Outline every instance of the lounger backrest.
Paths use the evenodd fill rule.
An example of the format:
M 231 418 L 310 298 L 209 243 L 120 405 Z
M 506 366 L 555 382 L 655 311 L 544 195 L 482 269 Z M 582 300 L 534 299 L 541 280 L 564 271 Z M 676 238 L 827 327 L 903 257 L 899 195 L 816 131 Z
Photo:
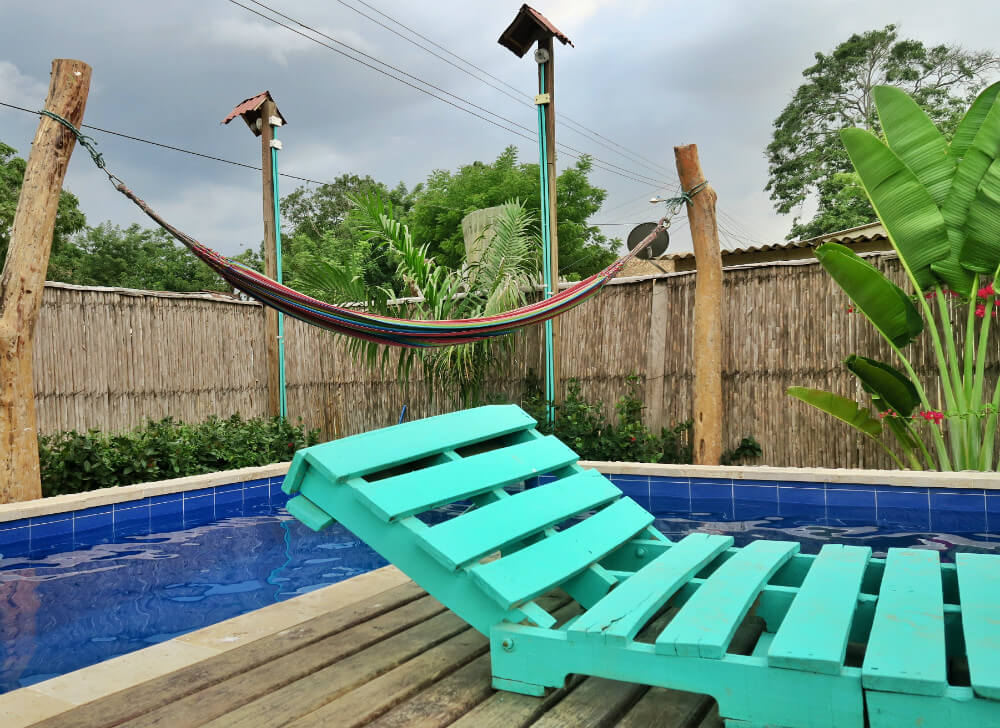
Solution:
M 336 519 L 481 632 L 504 620 L 550 626 L 555 620 L 532 600 L 558 586 L 588 607 L 616 584 L 616 578 L 596 563 L 647 528 L 654 518 L 596 471 L 580 468 L 577 455 L 557 439 L 537 433 L 534 419 L 514 405 L 487 406 L 420 420 L 327 443 L 298 452 L 283 486 L 291 496 L 289 511 L 316 531 Z M 429 512 L 451 503 L 450 512 L 463 512 L 442 522 Z M 519 485 L 542 475 L 553 475 L 553 481 L 521 490 Z M 483 561 L 500 550 L 503 557 Z

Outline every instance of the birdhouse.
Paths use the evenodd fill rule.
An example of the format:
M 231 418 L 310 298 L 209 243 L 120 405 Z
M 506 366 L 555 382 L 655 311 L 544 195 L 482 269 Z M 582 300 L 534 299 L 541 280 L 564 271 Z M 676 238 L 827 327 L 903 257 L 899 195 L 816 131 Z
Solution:
M 266 101 L 274 102 L 268 90 L 253 97 L 244 100 L 232 110 L 221 123 L 227 124 L 238 116 L 242 117 L 256 137 L 261 135 L 261 108 Z M 274 105 L 274 114 L 278 119 L 280 123 L 270 122 L 276 126 L 284 126 L 286 121 Z
M 531 48 L 535 42 L 552 37 L 558 38 L 563 44 L 573 45 L 569 38 L 555 27 L 552 23 L 536 10 L 524 3 L 513 21 L 502 34 L 497 42 L 507 48 L 519 57 L 523 57 Z

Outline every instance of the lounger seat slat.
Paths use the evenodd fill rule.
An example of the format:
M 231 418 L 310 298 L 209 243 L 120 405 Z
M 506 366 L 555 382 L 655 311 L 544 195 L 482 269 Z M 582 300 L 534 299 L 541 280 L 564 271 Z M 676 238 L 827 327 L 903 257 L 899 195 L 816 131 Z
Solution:
M 406 423 L 356 435 L 309 448 L 310 459 L 336 481 L 363 475 L 485 440 L 534 428 L 536 421 L 516 405 L 490 405 L 466 411 L 460 411 Z
M 824 546 L 812 565 L 779 628 L 768 650 L 768 664 L 775 666 L 836 675 L 840 673 L 844 663 L 849 635 L 861 589 L 862 580 L 871 555 L 871 548 L 829 544 Z
M 975 693 L 985 698 L 1000 700 L 1000 561 L 993 555 L 967 553 L 958 553 L 956 557 L 964 636 L 972 687 Z
M 799 543 L 776 541 L 755 541 L 743 548 L 716 570 L 685 604 L 656 640 L 655 646 L 657 653 L 718 659 L 723 657 L 733 636 L 751 605 L 772 575 L 799 550 Z
M 540 488 L 533 488 L 492 503 L 430 528 L 420 545 L 448 568 L 454 570 L 459 566 L 484 556 L 554 525 L 578 513 L 602 506 L 621 497 L 621 491 L 606 478 L 596 471 L 589 470 L 576 473 Z
M 667 602 L 674 593 L 715 557 L 733 544 L 733 537 L 710 534 L 693 533 L 687 536 L 626 580 L 580 617 L 567 631 L 571 639 L 590 637 L 612 642 L 622 643 L 633 638 L 647 621 Z
M 937 551 L 910 549 L 889 549 L 870 636 L 862 669 L 862 683 L 866 689 L 924 695 L 943 695 L 947 686 L 942 580 Z
M 360 498 L 369 505 L 378 516 L 386 521 L 404 517 L 522 481 L 527 478 L 561 468 L 576 462 L 578 456 L 555 437 L 549 436 L 452 461 L 369 483 L 359 483 L 355 485 Z
M 500 559 L 470 568 L 469 573 L 503 608 L 507 609 L 533 598 L 566 581 L 599 560 L 653 522 L 654 517 L 629 498 L 623 498 L 581 522 Z

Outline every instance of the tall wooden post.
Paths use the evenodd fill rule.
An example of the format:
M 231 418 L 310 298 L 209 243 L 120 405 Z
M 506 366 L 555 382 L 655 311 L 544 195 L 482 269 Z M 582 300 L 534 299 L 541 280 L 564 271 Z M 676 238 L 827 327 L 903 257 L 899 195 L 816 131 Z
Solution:
M 559 277 L 557 193 L 556 145 L 555 141 L 554 72 L 554 50 L 553 37 L 550 35 L 538 41 L 538 48 L 548 52 L 548 60 L 539 70 L 540 75 L 544 74 L 540 80 L 549 97 L 545 110 L 545 120 L 547 175 L 549 196 L 550 252 L 551 288 L 553 295 L 559 293 Z M 561 374 L 560 341 L 560 318 L 551 318 L 552 334 L 553 386 L 554 404 L 561 404 L 563 400 L 563 391 Z
M 723 289 L 721 257 L 715 211 L 717 196 L 713 188 L 706 184 L 692 196 L 692 201 L 687 206 L 696 264 L 696 281 L 694 323 L 694 464 L 718 465 L 722 451 L 722 309 Z M 682 189 L 689 192 L 705 182 L 696 145 L 674 147 L 676 165 Z
M 5 264 L 0 279 L 0 504 L 41 498 L 32 362 L 33 333 L 42 299 L 56 216 L 63 181 L 76 140 L 75 134 L 60 123 L 43 115 L 37 129 L 27 163 Z M 84 62 L 69 59 L 53 60 L 50 85 L 44 108 L 63 117 L 77 127 L 81 126 L 89 90 L 91 67 Z
M 273 131 L 269 119 L 277 113 L 275 102 L 268 98 L 260 108 L 263 188 L 264 254 L 265 275 L 273 280 L 278 280 L 277 257 L 277 242 L 271 144 L 273 137 Z M 265 346 L 266 352 L 268 413 L 272 418 L 281 414 L 280 365 L 278 311 L 265 305 Z

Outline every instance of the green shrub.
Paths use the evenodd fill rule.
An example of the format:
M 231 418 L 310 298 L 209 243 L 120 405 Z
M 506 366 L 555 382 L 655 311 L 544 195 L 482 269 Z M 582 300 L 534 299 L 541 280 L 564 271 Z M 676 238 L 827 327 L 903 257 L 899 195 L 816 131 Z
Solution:
M 556 409 L 554 426 L 549 426 L 546 420 L 546 404 L 538 379 L 529 373 L 522 407 L 539 422 L 538 431 L 557 436 L 585 460 L 690 464 L 693 459 L 693 421 L 689 419 L 668 428 L 662 428 L 658 435 L 650 431 L 641 419 L 644 404 L 638 395 L 640 378 L 632 372 L 626 379 L 627 392 L 616 403 L 617 419 L 615 425 L 609 422 L 604 412 L 602 403 L 588 401 L 582 396 L 579 383 L 575 378 L 567 381 L 567 397 Z M 721 464 L 735 464 L 760 456 L 762 452 L 761 447 L 753 437 L 745 437 L 735 449 L 724 452 L 721 458 Z
M 39 437 L 39 452 L 43 495 L 48 496 L 259 465 L 290 460 L 297 449 L 318 443 L 319 430 L 306 431 L 301 423 L 294 425 L 282 418 L 246 419 L 234 415 L 228 419 L 212 418 L 202 423 L 186 424 L 169 418 L 153 421 L 126 433 L 105 433 L 98 430 L 61 432 Z

